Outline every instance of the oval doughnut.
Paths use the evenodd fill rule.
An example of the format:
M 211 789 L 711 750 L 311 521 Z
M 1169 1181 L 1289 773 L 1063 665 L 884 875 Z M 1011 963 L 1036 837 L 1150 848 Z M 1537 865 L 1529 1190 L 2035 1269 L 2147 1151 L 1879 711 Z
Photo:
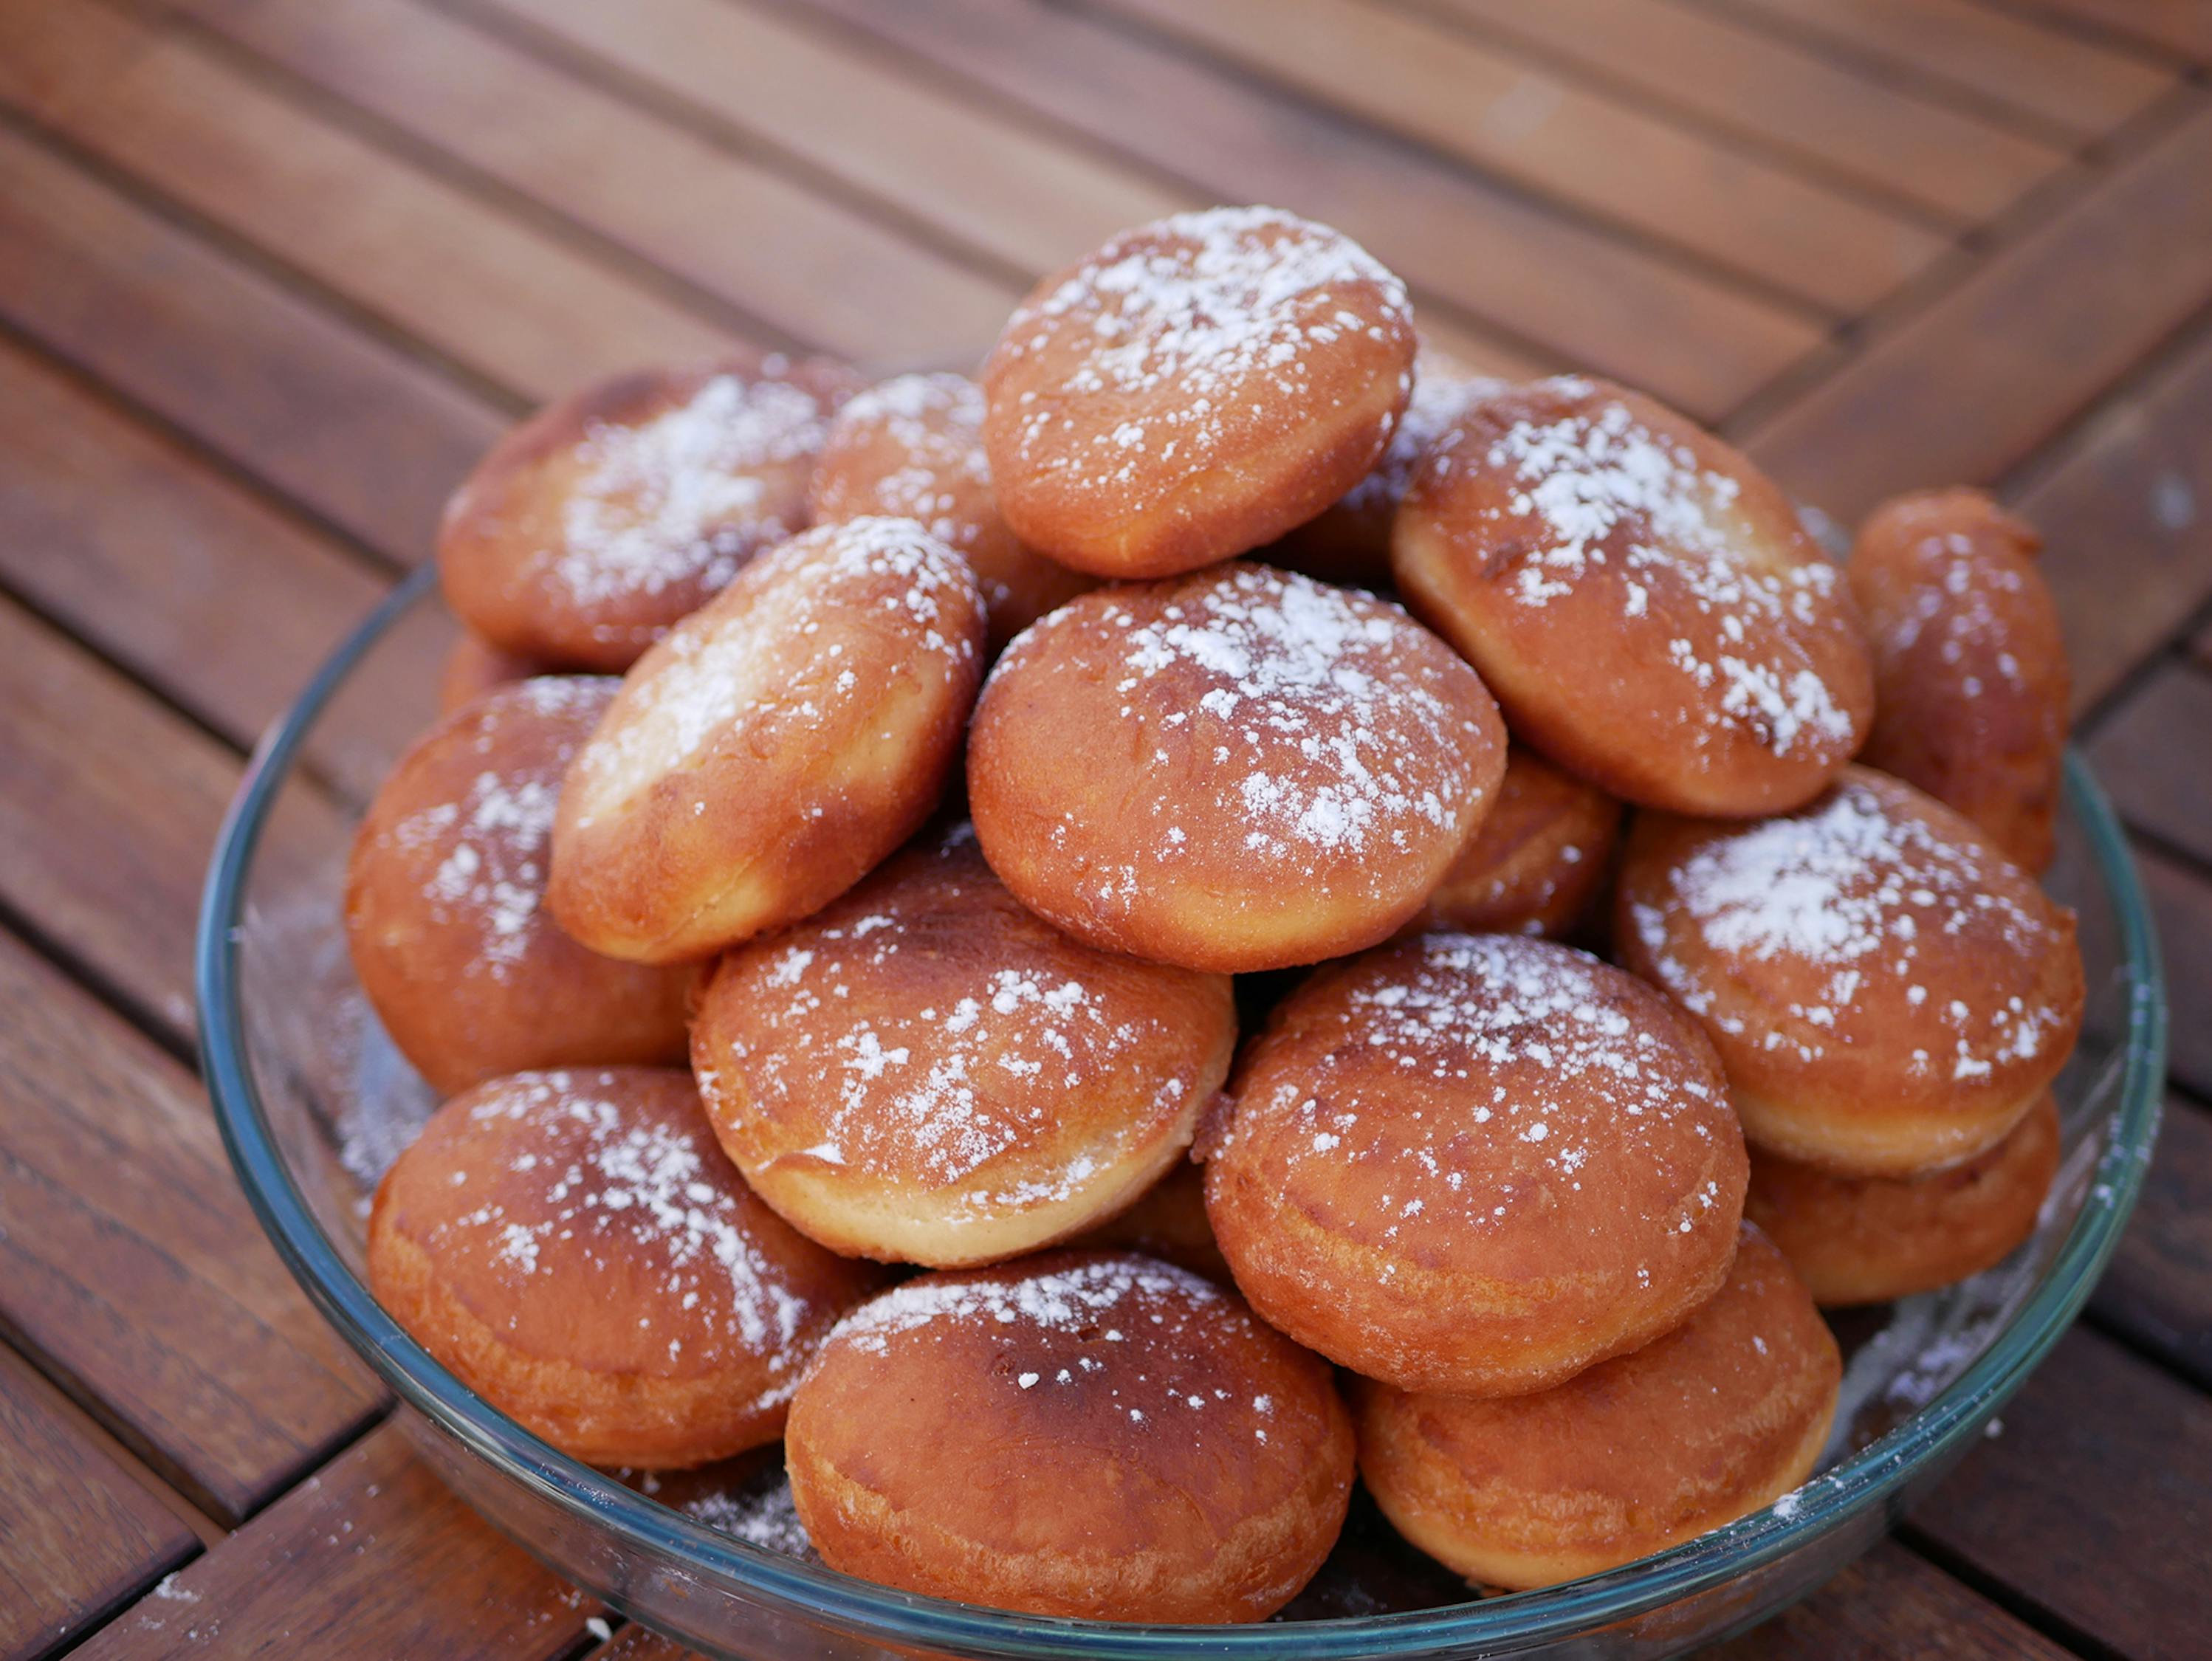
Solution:
M 1978 490 L 1957 488 L 1903 495 L 1881 506 L 1863 526 L 1847 571 L 1866 621 L 1875 669 L 1876 715 L 1862 760 L 1920 787 L 1976 822 L 2011 859 L 2033 873 L 2051 863 L 2070 699 L 2069 677 L 2056 603 L 2035 562 L 2040 538 Z
M 786 1452 L 797 1514 L 830 1567 L 890 1586 L 1000 1609 L 1111 1621 L 1217 1623 L 1261 1620 L 1291 1600 L 1322 1563 L 1342 1525 L 1353 1473 L 1352 1430 L 1326 1366 L 1256 1319 L 1233 1294 L 1189 1272 L 1133 1254 L 1058 1252 L 987 1270 L 923 1275 L 864 1305 L 841 1325 L 809 1369 L 792 1409 Z
M 1260 546 L 1316 515 L 1352 488 L 1380 457 L 1409 391 L 1416 342 L 1403 284 L 1352 241 L 1335 231 L 1273 209 L 1247 206 L 1182 214 L 1120 233 L 1085 259 L 1043 280 L 1015 311 L 981 373 L 988 406 L 982 433 L 1005 520 L 1024 543 L 1077 569 L 1121 579 L 1186 572 Z
M 1565 768 L 1630 801 L 1691 814 L 1752 816 L 1795 807 L 1820 791 L 1862 743 L 1874 711 L 1870 661 L 1844 579 L 1806 535 L 1793 505 L 1741 453 L 1653 401 L 1601 381 L 1564 376 L 1474 398 L 1418 464 L 1394 528 L 1393 569 L 1407 603 L 1477 665 L 1517 734 Z
M 977 384 L 955 373 L 914 373 L 894 378 L 858 395 L 842 408 L 831 426 L 811 486 L 811 506 L 817 524 L 871 515 L 913 517 L 969 561 L 982 592 L 988 617 L 988 654 L 994 657 L 1029 623 L 1097 584 L 1097 579 L 1070 570 L 1021 543 L 999 513 L 981 437 L 984 401 Z
M 721 589 L 756 553 L 805 527 L 807 484 L 832 411 L 863 384 L 845 367 L 821 358 L 792 361 L 780 355 L 618 374 L 549 406 L 496 443 L 449 502 L 439 530 L 441 582 L 451 608 L 489 643 L 522 658 L 620 673 L 672 625 Z
M 541 1067 L 681 1061 L 685 1051 L 686 1002 L 694 972 L 623 962 L 592 952 L 563 933 L 543 906 L 558 791 L 565 770 L 617 694 L 611 677 L 538 677 L 495 690 L 441 720 L 411 747 L 382 785 L 357 829 L 349 860 L 344 917 L 352 961 L 364 993 L 397 1047 L 434 1088 L 447 1094 L 499 1075 Z
M 1504 729 L 1479 677 L 1394 604 L 1257 564 L 1237 562 L 1178 579 L 1085 594 L 1024 632 L 999 660 L 978 703 L 967 756 L 969 807 L 986 858 L 1021 902 L 1081 940 L 1154 961 L 1234 973 L 1315 961 L 1384 939 L 1417 911 L 1488 808 L 1504 765 Z
M 1561 771 L 1523 745 L 1510 745 L 1493 807 L 1428 900 L 1419 925 L 1472 932 L 1528 933 L 1558 937 L 1571 935 L 1588 918 L 1610 874 L 1622 821 L 1621 803 L 1591 785 Z
M 2047 1091 L 2019 1125 L 1991 1149 L 1961 1164 L 1915 1178 L 1844 1178 L 1753 1149 L 1746 1212 L 1780 1247 L 1820 1305 L 1839 1306 L 1891 1300 L 1949 1285 L 1994 1267 L 2032 1233 L 2060 1162 L 2061 1135 L 2056 1102 Z
M 1644 814 L 1631 827 L 1617 900 L 1616 944 L 1629 967 L 1664 987 L 1698 1017 L 1720 1054 L 1747 1137 L 1767 1151 L 1848 1176 L 1902 1177 L 1969 1159 L 2001 1140 L 2042 1097 L 2075 1041 L 2086 993 L 2073 921 L 1962 816 L 1899 779 L 1854 766 L 1828 793 L 1793 815 L 1742 826 Z
M 386 1311 L 469 1387 L 561 1450 L 592 1464 L 664 1470 L 717 1460 L 776 1439 L 805 1364 L 840 1314 L 876 1283 L 874 1270 L 839 1258 L 799 1235 L 752 1195 L 715 1144 L 686 1072 L 630 1068 L 520 1074 L 488 1082 L 445 1104 L 379 1185 L 370 1217 L 367 1255 L 370 1287 Z
M 1487 1396 L 1542 1390 L 1670 1331 L 1719 1287 L 1734 1250 L 1746 1179 L 1746 1154 L 1711 1049 L 1693 1025 L 1652 988 L 1583 953 L 1525 937 L 1434 933 L 1318 970 L 1244 1050 L 1232 1079 L 1233 1115 L 1206 1165 L 1208 1216 L 1238 1286 L 1263 1318 L 1354 1372 L 1411 1389 Z
M 849 887 L 920 826 L 942 796 L 978 681 L 984 627 L 981 602 L 966 564 L 909 519 L 866 518 L 810 530 L 754 561 L 720 596 L 683 621 L 640 661 L 566 776 L 555 827 L 548 904 L 571 935 L 606 955 L 653 963 L 698 957 L 815 911 Z
M 1838 1346 L 1787 1261 L 1753 1227 L 1745 1226 L 1725 1285 L 1674 1331 L 1544 1392 L 1497 1401 L 1408 1393 L 1381 1385 L 1365 1386 L 1358 1402 L 1362 1477 L 1384 1513 L 1408 1540 L 1475 1583 L 1517 1590 L 1549 1585 L 1633 1561 L 1760 1509 L 1799 1487 L 1812 1474 L 1832 1423 L 1842 1371 Z
M 490 691 L 515 682 L 559 672 L 551 666 L 503 651 L 465 628 L 450 649 L 441 668 L 439 686 L 439 713 L 446 715 Z
M 703 991 L 693 1027 L 692 1058 L 717 1135 L 757 1193 L 810 1236 L 846 1254 L 951 1268 L 999 1261 L 1057 1241 L 1133 1203 L 1188 1145 L 1200 1110 L 1226 1076 L 1237 1028 L 1228 978 L 1137 962 L 1080 944 L 1023 909 L 990 872 L 964 826 L 908 849 L 819 913 L 723 956 Z

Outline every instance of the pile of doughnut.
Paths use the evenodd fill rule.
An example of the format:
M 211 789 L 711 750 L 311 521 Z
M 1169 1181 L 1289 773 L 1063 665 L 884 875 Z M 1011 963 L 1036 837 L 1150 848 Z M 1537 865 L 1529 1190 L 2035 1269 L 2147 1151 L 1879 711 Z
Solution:
M 1920 493 L 1881 507 L 1839 567 L 1745 456 L 1650 398 L 1597 379 L 1487 380 L 1419 344 L 1401 282 L 1344 235 L 1273 209 L 1188 213 L 1123 233 L 1035 288 L 979 372 L 863 382 L 838 364 L 764 355 L 614 379 L 548 409 L 495 446 L 451 503 L 439 549 L 445 593 L 468 631 L 447 668 L 447 713 L 402 760 L 359 827 L 345 902 L 358 979 L 393 1043 L 447 1100 L 374 1195 L 367 1261 L 384 1306 L 466 1385 L 562 1451 L 607 1467 L 692 1467 L 781 1440 L 797 1515 L 829 1566 L 890 1586 L 1012 1610 L 1145 1622 L 1251 1622 L 1284 1608 L 1331 1552 L 1357 1480 L 1404 1537 L 1480 1589 L 1533 1589 L 1628 1562 L 1763 1507 L 1806 1481 L 1831 1438 L 1841 1363 L 1819 1308 L 1903 1298 L 1990 1269 L 2031 1232 L 2060 1153 L 2051 1083 L 2077 1037 L 2085 989 L 2071 916 L 2045 898 L 2068 678 L 2033 533 L 1974 490 Z

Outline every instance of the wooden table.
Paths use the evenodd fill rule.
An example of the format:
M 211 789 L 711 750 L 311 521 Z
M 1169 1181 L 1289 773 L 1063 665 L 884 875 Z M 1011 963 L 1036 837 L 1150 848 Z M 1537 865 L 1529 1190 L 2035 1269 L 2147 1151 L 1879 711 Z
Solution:
M 492 437 L 532 404 L 615 367 L 697 355 L 733 338 L 830 350 L 874 367 L 972 361 L 1031 279 L 1122 225 L 1210 200 L 1279 202 L 1346 227 L 1408 277 L 1434 337 L 1504 373 L 1577 363 L 1641 385 L 1745 442 L 1793 489 L 1847 519 L 1901 486 L 1986 480 L 2041 524 L 2071 633 L 2087 746 L 2130 821 L 2161 921 L 2176 1013 L 2171 1115 L 2139 1216 L 2088 1317 L 1901 1537 L 1749 1640 L 1743 1654 L 2204 1655 L 2212 1618 L 2212 3 L 2174 0 L 0 0 L 0 1655 L 483 1656 L 509 1661 L 669 1648 L 604 1618 L 446 1495 L 382 1422 L 386 1405 L 295 1293 L 233 1189 L 191 1064 L 188 950 L 196 888 L 245 749 L 345 628 L 426 550 L 441 500 Z

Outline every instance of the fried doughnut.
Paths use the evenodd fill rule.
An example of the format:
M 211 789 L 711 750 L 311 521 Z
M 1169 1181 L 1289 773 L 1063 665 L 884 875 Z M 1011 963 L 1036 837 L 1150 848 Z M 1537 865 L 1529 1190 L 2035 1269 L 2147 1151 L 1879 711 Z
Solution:
M 1519 1590 L 1549 1585 L 1633 1561 L 1753 1512 L 1800 1486 L 1814 1470 L 1833 1420 L 1842 1369 L 1838 1346 L 1787 1260 L 1756 1228 L 1745 1225 L 1725 1285 L 1674 1331 L 1548 1391 L 1499 1401 L 1407 1392 L 1377 1384 L 1363 1388 L 1358 1403 L 1361 1476 L 1385 1515 L 1411 1543 L 1477 1583 Z
M 397 1047 L 435 1088 L 450 1093 L 502 1074 L 544 1067 L 681 1061 L 685 1051 L 685 1004 L 693 971 L 621 962 L 586 949 L 557 927 L 542 906 L 558 790 L 566 767 L 616 695 L 611 677 L 538 677 L 495 690 L 444 718 L 406 752 L 380 789 L 357 829 L 349 861 L 344 916 L 352 961 L 364 993 Z
M 519 681 L 558 672 L 551 666 L 509 653 L 465 629 L 449 651 L 441 672 L 439 704 L 440 714 L 448 714 L 495 688 Z
M 714 1143 L 689 1075 L 677 1070 L 629 1069 L 524 1073 L 487 1083 L 445 1104 L 379 1185 L 369 1222 L 367 1268 L 373 1293 L 392 1317 L 470 1388 L 562 1451 L 593 1464 L 657 1470 L 703 1464 L 775 1440 L 805 1364 L 842 1312 L 872 1288 L 877 1273 L 806 1240 L 754 1197 Z
M 1225 1079 L 1237 1029 L 1228 978 L 1139 962 L 1079 944 L 1024 909 L 994 876 L 963 826 L 907 850 L 822 912 L 774 937 L 731 951 L 713 971 L 693 1024 L 692 1059 L 717 1135 L 756 1191 L 808 1235 L 846 1254 L 951 1268 L 998 1261 L 1058 1241 L 1133 1203 L 1189 1145 L 1200 1109 Z
M 865 518 L 808 531 L 753 561 L 722 594 L 680 624 L 637 664 L 566 776 L 554 831 L 549 906 L 570 934 L 606 955 L 651 963 L 698 957 L 815 911 L 852 885 L 921 825 L 942 795 L 978 680 L 984 626 L 981 601 L 965 563 L 909 519 Z
M 1977 823 L 2009 858 L 2033 873 L 2051 864 L 2071 688 L 2056 603 L 2034 561 L 2040 538 L 1978 490 L 1959 488 L 1909 494 L 1878 507 L 1861 530 L 1848 570 L 1851 589 L 1864 615 L 1875 668 L 1876 716 L 1862 760 L 1917 785 Z
M 1426 926 L 1479 932 L 1540 934 L 1557 937 L 1572 933 L 1587 918 L 1609 873 L 1620 831 L 1622 805 L 1594 787 L 1558 769 L 1523 745 L 1510 745 L 1493 808 L 1430 898 L 1422 919 Z
M 2075 1045 L 2086 993 L 2072 914 L 2057 906 L 1963 816 L 1906 784 L 1870 769 L 1852 766 L 1832 791 L 1796 814 L 1744 826 L 1640 815 L 1630 830 L 1617 900 L 1616 944 L 1628 967 L 1667 989 L 1699 1018 L 1720 1054 L 1747 1137 L 1767 1151 L 1843 1175 L 1903 1177 L 1969 1159 L 2002 1140 L 2039 1100 Z
M 1869 656 L 1843 579 L 1806 535 L 1793 505 L 1743 455 L 1652 400 L 1601 381 L 1564 376 L 1474 398 L 1418 464 L 1394 529 L 1393 571 L 1410 606 L 1455 643 L 1484 675 L 1516 732 L 1562 766 L 1629 801 L 1691 814 L 1753 816 L 1800 805 L 1825 786 L 1864 739 L 1874 707 Z
M 612 672 L 623 671 L 673 624 L 724 587 L 754 555 L 805 526 L 807 484 L 832 411 L 862 384 L 846 367 L 825 360 L 769 357 L 755 363 L 736 361 L 617 375 L 548 407 L 497 442 L 450 501 L 441 525 L 438 552 L 441 584 L 451 608 L 491 645 L 525 658 Z
M 1524 937 L 1432 933 L 1321 969 L 1282 1004 L 1237 1062 L 1231 1118 L 1206 1163 L 1207 1213 L 1238 1286 L 1264 1319 L 1343 1366 L 1407 1389 L 1489 1396 L 1541 1391 L 1669 1331 L 1720 1286 L 1734 1249 L 1746 1180 L 1746 1153 L 1711 1048 L 1692 1022 L 1651 988 L 1586 954 Z
M 826 1563 L 876 1583 L 1000 1609 L 1114 1621 L 1209 1623 L 1260 1621 L 1287 1603 L 1320 1567 L 1343 1523 L 1353 1472 L 1352 1428 L 1325 1365 L 1262 1324 L 1233 1295 L 1200 1276 L 1135 1254 L 1056 1252 L 983 1271 L 921 1276 L 865 1305 L 842 1322 L 807 1371 L 792 1409 L 786 1452 L 797 1513 Z
M 1079 597 L 1021 635 L 995 665 L 977 706 L 967 759 L 969 805 L 986 858 L 1021 901 L 1080 940 L 1153 961 L 1235 973 L 1318 961 L 1384 939 L 1417 911 L 1488 809 L 1504 765 L 1504 727 L 1479 677 L 1395 605 L 1254 563 L 1238 562 L 1173 581 L 1106 590 Z
M 1995 1146 L 1965 1163 L 1918 1177 L 1895 1179 L 1840 1177 L 1753 1149 L 1746 1214 L 1773 1239 L 1821 1305 L 1839 1306 L 1889 1300 L 1953 1284 L 1999 1264 L 2032 1233 L 2060 1162 L 2061 1137 L 2056 1102 L 2047 1091 L 2019 1125 Z
M 870 515 L 911 516 L 969 561 L 982 592 L 988 617 L 988 653 L 994 657 L 1029 623 L 1097 583 L 1023 545 L 1000 515 L 981 439 L 984 399 L 977 385 L 953 373 L 897 376 L 860 394 L 842 407 L 832 424 L 811 488 L 811 512 L 818 524 Z
M 1176 1161 L 1166 1173 L 1125 1211 L 1089 1228 L 1069 1240 L 1072 1247 L 1133 1251 L 1160 1258 L 1224 1284 L 1232 1283 L 1232 1276 L 1215 1240 L 1205 1209 L 1203 1168 L 1191 1159 Z
M 1390 552 L 1392 523 L 1419 459 L 1474 397 L 1503 390 L 1506 383 L 1475 373 L 1440 350 L 1425 343 L 1418 350 L 1410 397 L 1380 459 L 1346 494 L 1315 518 L 1287 532 L 1266 552 L 1268 561 L 1323 580 L 1369 588 L 1384 588 L 1391 584 Z
M 1004 518 L 1018 537 L 1066 565 L 1110 578 L 1182 573 L 1262 545 L 1313 517 L 1352 488 L 1381 455 L 1409 392 L 1416 343 L 1403 284 L 1341 233 L 1275 209 L 1252 206 L 1182 214 L 1120 233 L 1085 259 L 1042 281 L 1015 312 L 981 372 L 987 406 L 982 434 Z

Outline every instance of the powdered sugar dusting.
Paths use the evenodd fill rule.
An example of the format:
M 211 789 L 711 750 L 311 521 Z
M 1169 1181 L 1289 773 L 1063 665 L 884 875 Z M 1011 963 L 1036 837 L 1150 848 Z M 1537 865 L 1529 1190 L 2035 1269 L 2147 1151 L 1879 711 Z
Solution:
M 1418 462 L 1472 400 L 1504 387 L 1507 383 L 1485 377 L 1463 378 L 1443 373 L 1426 356 L 1418 361 L 1411 395 L 1382 455 L 1371 470 L 1340 500 L 1340 507 L 1354 512 L 1389 511 L 1402 499 Z

